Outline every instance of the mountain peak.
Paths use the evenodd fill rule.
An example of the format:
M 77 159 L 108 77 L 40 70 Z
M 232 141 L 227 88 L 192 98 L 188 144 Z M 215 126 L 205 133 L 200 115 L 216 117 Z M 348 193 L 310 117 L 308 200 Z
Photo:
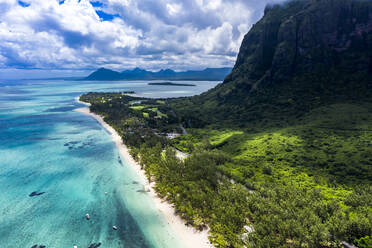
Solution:
M 371 41 L 370 37 L 372 29 L 372 5 L 371 1 L 350 0 L 340 1 L 314 0 L 293 0 L 281 5 L 275 5 L 267 10 L 265 15 L 244 38 L 233 73 L 224 82 L 234 81 L 238 75 L 242 76 L 241 80 L 255 87 L 259 85 L 284 82 L 296 75 L 307 73 L 323 72 L 332 67 L 339 66 L 341 61 L 349 59 L 342 53 L 361 53 L 359 58 L 355 58 L 355 61 L 366 57 L 365 51 L 370 51 Z M 356 68 L 361 71 L 367 71 L 372 61 Z M 348 69 L 352 69 L 355 65 L 350 63 Z
M 367 99 L 371 95 L 372 61 L 372 1 L 354 0 L 331 1 L 327 0 L 293 0 L 280 5 L 274 5 L 267 7 L 264 16 L 245 36 L 240 49 L 235 66 L 230 74 L 225 78 L 224 83 L 202 95 L 194 97 L 194 101 L 200 109 L 204 107 L 206 112 L 211 113 L 216 112 L 215 116 L 223 120 L 222 113 L 228 112 L 231 118 L 242 119 L 265 118 L 265 114 L 284 118 L 277 113 L 299 114 L 326 103 L 341 101 Z
M 136 72 L 143 72 L 147 71 L 138 67 L 135 68 L 131 71 Z
M 102 72 L 106 72 L 111 71 L 112 73 L 113 70 L 105 68 L 106 67 L 101 67 L 95 71 Z
M 84 79 L 86 80 L 119 80 L 120 78 L 120 73 L 117 72 L 112 70 L 102 67 L 97 70 L 89 75 L 89 76 Z

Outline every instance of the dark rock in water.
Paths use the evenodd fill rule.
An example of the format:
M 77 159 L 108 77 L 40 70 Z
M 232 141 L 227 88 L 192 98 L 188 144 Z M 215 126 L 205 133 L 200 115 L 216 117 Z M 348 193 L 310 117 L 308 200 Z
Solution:
M 120 165 L 123 165 L 122 161 L 119 155 L 118 157 L 118 161 Z
M 132 184 L 138 184 L 140 183 L 136 181 L 132 181 Z
M 30 248 L 38 248 L 38 245 L 34 245 Z
M 99 243 L 95 243 L 91 244 L 88 248 L 97 248 L 101 246 L 101 245 L 100 241 Z
M 46 192 L 39 192 L 36 191 L 32 192 L 30 195 L 29 193 L 29 197 L 39 196 L 45 193 Z
M 40 244 L 39 248 L 45 248 L 47 246 L 41 245 Z
M 69 150 L 71 150 L 75 148 L 80 148 L 84 147 L 84 144 L 79 145 L 81 146 L 78 145 L 82 142 L 78 141 L 70 141 L 72 142 L 65 143 L 64 146 L 68 147 Z
M 46 248 L 46 246 L 42 245 L 36 245 L 38 244 L 34 245 L 30 248 Z

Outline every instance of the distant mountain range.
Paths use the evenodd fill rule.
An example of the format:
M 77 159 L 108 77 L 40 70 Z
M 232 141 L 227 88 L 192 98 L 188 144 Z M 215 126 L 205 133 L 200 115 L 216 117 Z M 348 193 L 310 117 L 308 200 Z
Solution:
M 157 72 L 148 71 L 143 69 L 137 68 L 130 70 L 126 70 L 122 72 L 119 72 L 104 68 L 100 68 L 82 80 L 108 80 L 112 81 L 117 80 L 186 80 L 217 81 L 221 81 L 231 72 L 232 68 L 209 68 L 199 71 L 195 70 L 191 70 L 179 72 L 169 69 L 161 70 Z

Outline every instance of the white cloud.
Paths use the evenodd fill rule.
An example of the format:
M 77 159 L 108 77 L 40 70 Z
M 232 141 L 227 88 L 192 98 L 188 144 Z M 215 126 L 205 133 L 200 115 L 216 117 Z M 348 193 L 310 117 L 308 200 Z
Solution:
M 244 35 L 262 12 L 265 0 L 258 4 L 241 0 L 185 0 L 181 1 L 169 0 L 101 0 L 102 5 L 96 8 L 87 0 L 66 0 L 62 5 L 56 0 L 38 0 L 22 1 L 29 3 L 29 7 L 23 7 L 14 0 L 0 0 L 0 68 L 93 68 L 104 66 L 120 69 L 137 66 L 152 69 L 166 68 L 181 69 L 224 66 L 232 66 Z M 97 10 L 105 12 L 101 16 L 97 15 Z
M 167 5 L 166 3 L 166 8 L 167 8 L 170 15 L 175 15 L 179 13 L 180 13 L 180 12 L 182 8 L 183 7 L 179 4 L 172 4 L 168 3 Z
M 220 0 L 212 0 L 208 1 L 203 1 L 207 3 L 206 6 L 207 9 L 216 10 L 220 8 L 222 4 L 222 1 Z

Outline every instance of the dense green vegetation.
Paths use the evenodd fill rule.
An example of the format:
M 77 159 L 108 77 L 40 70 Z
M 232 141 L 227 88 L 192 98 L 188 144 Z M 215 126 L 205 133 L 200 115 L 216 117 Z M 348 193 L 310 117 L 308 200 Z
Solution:
M 303 116 L 297 123 L 280 128 L 262 128 L 262 126 L 252 127 L 245 129 L 235 129 L 225 130 L 221 127 L 214 125 L 209 128 L 197 129 L 189 129 L 189 135 L 181 137 L 174 142 L 174 146 L 185 152 L 191 152 L 201 144 L 211 149 L 217 149 L 231 155 L 236 161 L 232 164 L 227 165 L 226 172 L 231 178 L 249 186 L 253 180 L 244 176 L 249 168 L 253 169 L 263 165 L 262 171 L 270 165 L 272 173 L 276 171 L 279 173 L 278 177 L 283 178 L 289 177 L 293 174 L 297 174 L 300 170 L 315 177 L 317 181 L 330 184 L 335 183 L 350 184 L 363 182 L 368 183 L 372 181 L 372 159 L 371 155 L 372 149 L 372 117 L 371 112 L 372 104 L 357 105 L 353 104 L 335 104 L 315 109 Z M 254 179 L 256 181 L 268 179 L 256 174 Z
M 178 212 L 189 224 L 201 229 L 209 226 L 211 235 L 210 240 L 218 247 L 341 247 L 341 241 L 346 241 L 360 247 L 372 247 L 372 24 L 372 1 L 345 0 L 341 1 L 311 0 L 294 0 L 281 5 L 276 5 L 266 8 L 265 15 L 244 38 L 235 67 L 222 84 L 199 96 L 178 99 L 158 100 L 133 98 L 122 94 L 92 93 L 82 96 L 81 100 L 92 103 L 91 110 L 99 114 L 122 135 L 124 141 L 131 149 L 131 153 L 141 164 L 149 179 L 156 181 L 156 191 L 173 204 Z M 185 160 L 177 158 L 175 149 L 190 154 Z M 187 134 L 170 136 L 170 133 L 182 133 L 181 127 L 186 127 Z
M 255 247 L 338 247 L 341 240 L 346 240 L 367 248 L 372 229 L 372 104 L 336 104 L 315 109 L 306 114 L 294 125 L 288 125 L 283 128 L 266 128 L 260 125 L 255 127 L 227 129 L 213 125 L 197 129 L 188 129 L 189 133 L 174 139 L 166 139 L 166 133 L 179 132 L 178 121 L 165 101 L 159 100 L 132 98 L 119 93 L 91 93 L 82 96 L 81 100 L 92 103 L 91 110 L 106 117 L 105 120 L 121 134 L 125 143 L 131 148 L 131 154 L 141 163 L 149 179 L 156 181 L 156 189 L 159 194 L 173 203 L 177 211 L 189 224 L 201 229 L 208 225 L 211 230 L 211 241 L 219 247 L 241 247 L 245 245 Z M 183 161 L 175 157 L 174 147 L 192 155 Z M 152 113 L 150 118 L 143 113 Z

